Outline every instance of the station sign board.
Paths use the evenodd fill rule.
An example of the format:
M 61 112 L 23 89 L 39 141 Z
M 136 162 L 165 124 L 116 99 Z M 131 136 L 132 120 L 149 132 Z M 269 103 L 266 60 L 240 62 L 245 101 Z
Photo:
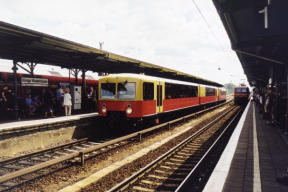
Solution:
M 25 77 L 21 77 L 21 86 L 37 86 L 48 87 L 48 79 L 44 78 L 33 78 Z

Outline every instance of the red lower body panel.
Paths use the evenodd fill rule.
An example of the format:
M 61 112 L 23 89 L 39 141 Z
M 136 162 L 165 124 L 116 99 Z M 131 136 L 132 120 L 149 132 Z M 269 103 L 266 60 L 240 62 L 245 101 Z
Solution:
M 245 93 L 235 93 L 234 96 L 234 98 L 238 97 L 239 98 L 248 98 L 249 96 L 249 94 Z
M 163 101 L 163 110 L 164 112 L 169 111 L 175 110 L 183 108 L 191 107 L 197 105 L 199 105 L 199 97 L 196 97 L 192 98 L 185 98 L 171 99 L 167 99 Z
M 217 100 L 217 96 L 207 96 L 203 97 L 200 97 L 200 104 L 211 103 L 212 102 L 216 102 Z
M 106 116 L 110 112 L 121 112 L 125 113 L 127 118 L 139 118 L 156 114 L 156 102 L 155 100 L 145 101 L 101 101 L 103 100 L 99 101 L 99 115 L 102 116 Z M 206 97 L 197 97 L 189 98 L 167 99 L 163 100 L 163 112 L 166 112 L 196 106 L 200 104 L 210 103 L 213 102 L 217 101 L 217 96 L 208 96 Z M 132 113 L 130 114 L 126 114 L 126 110 L 128 105 L 130 105 L 132 109 Z M 102 107 L 104 103 L 106 106 L 107 112 L 105 113 L 102 112 Z
M 219 97 L 219 101 L 227 100 L 226 99 L 226 95 L 220 95 Z
M 137 118 L 154 114 L 156 113 L 156 102 L 155 100 L 152 100 L 148 101 L 99 101 L 99 115 L 102 116 L 107 116 L 107 113 L 108 113 L 112 111 L 113 112 L 122 112 L 126 113 L 127 106 L 130 105 L 132 109 L 132 113 L 130 114 L 126 114 L 127 117 L 133 118 Z M 102 107 L 104 103 L 105 104 L 108 112 L 106 113 L 102 113 Z

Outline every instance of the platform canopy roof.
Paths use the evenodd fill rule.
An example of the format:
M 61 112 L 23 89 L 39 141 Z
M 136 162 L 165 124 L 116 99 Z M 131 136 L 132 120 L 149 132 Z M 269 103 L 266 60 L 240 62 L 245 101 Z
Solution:
M 232 44 L 232 49 L 235 50 L 243 67 L 244 71 L 247 76 L 250 85 L 268 84 L 269 78 L 272 78 L 271 73 L 275 67 L 284 69 L 287 64 L 288 60 L 287 44 L 288 46 L 288 25 L 287 23 L 288 13 L 287 9 L 288 5 L 288 1 L 266 0 L 213 0 L 215 6 L 219 14 Z
M 115 73 L 143 73 L 148 75 L 161 77 L 192 82 L 206 84 L 221 87 L 221 84 L 188 74 L 142 61 L 130 58 L 81 44 L 63 39 L 53 36 L 0 21 L 0 58 L 14 60 L 18 62 L 31 62 L 59 66 L 65 68 L 74 68 L 90 70 L 94 72 Z

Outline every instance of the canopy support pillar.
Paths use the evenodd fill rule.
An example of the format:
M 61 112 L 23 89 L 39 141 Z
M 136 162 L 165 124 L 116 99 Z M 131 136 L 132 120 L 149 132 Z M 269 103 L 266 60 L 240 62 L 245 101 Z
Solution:
M 85 110 L 85 106 L 87 98 L 85 97 L 87 96 L 86 91 L 86 70 L 84 69 L 82 69 L 82 100 L 81 104 L 82 102 L 82 107 L 81 107 L 84 112 Z
M 17 97 L 18 93 L 17 86 L 17 69 L 18 71 L 17 65 L 17 61 L 13 60 L 13 66 L 12 68 L 13 72 L 13 76 L 14 82 L 13 80 L 14 88 L 14 116 L 17 121 L 19 117 L 18 112 L 18 104 Z

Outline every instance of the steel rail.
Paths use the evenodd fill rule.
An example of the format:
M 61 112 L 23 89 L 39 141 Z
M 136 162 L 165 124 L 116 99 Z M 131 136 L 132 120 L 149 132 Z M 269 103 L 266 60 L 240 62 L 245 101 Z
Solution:
M 176 192 L 180 192 L 186 189 L 187 189 L 187 185 L 189 185 L 189 181 L 195 174 L 195 172 L 199 170 L 202 164 L 204 164 L 208 157 L 211 153 L 210 152 L 214 150 L 217 146 L 219 142 L 223 137 L 223 136 L 237 119 L 241 113 L 240 109 L 236 114 L 234 114 L 228 124 L 223 130 L 221 133 L 213 143 L 211 146 L 202 157 L 200 160 L 190 172 L 181 183 L 175 191 Z
M 154 161 L 150 163 L 140 170 L 131 176 L 109 190 L 107 191 L 109 192 L 122 191 L 128 188 L 130 184 L 136 182 L 138 179 L 139 178 L 143 176 L 152 169 L 158 165 L 158 164 L 167 159 L 174 154 L 186 144 L 190 142 L 191 140 L 195 138 L 219 121 L 234 109 L 237 107 L 232 107 L 232 108 L 203 127 L 196 132 L 168 151 L 164 154 L 162 155 Z
M 171 124 L 188 119 L 189 118 L 202 114 L 206 112 L 230 103 L 231 101 L 223 103 L 222 103 L 216 106 L 211 107 L 201 111 L 193 113 L 189 115 L 170 121 L 150 128 L 143 130 L 115 139 L 109 141 L 98 145 L 89 147 L 89 148 L 77 151 L 67 155 L 64 155 L 58 158 L 46 161 L 46 162 L 41 163 L 16 171 L 0 176 L 0 184 L 8 181 L 15 178 L 40 170 L 65 161 L 73 159 L 77 157 L 81 157 L 82 164 L 84 164 L 84 156 L 85 154 L 93 152 L 114 144 L 121 142 L 126 141 L 133 138 L 138 138 L 138 136 L 140 141 L 141 139 L 143 134 L 149 133 L 162 128 L 165 127 L 170 127 Z
M 14 162 L 20 159 L 25 159 L 34 156 L 40 155 L 47 152 L 51 151 L 55 151 L 55 150 L 64 148 L 69 146 L 73 146 L 73 145 L 82 143 L 88 141 L 88 138 L 84 138 L 79 140 L 68 142 L 70 143 L 65 143 L 65 144 L 54 147 L 52 147 L 39 151 L 30 153 L 16 157 L 2 160 L 0 162 L 0 167 L 4 165 L 9 163 Z

